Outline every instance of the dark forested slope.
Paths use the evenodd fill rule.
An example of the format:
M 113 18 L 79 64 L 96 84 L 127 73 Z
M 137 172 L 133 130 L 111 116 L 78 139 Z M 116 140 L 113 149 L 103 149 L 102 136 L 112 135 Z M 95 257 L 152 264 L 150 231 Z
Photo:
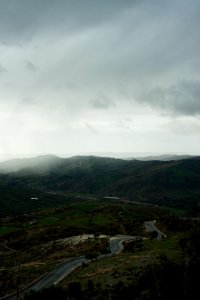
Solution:
M 103 197 L 109 195 L 121 197 L 134 201 L 157 204 L 165 206 L 176 207 L 192 210 L 198 209 L 198 204 L 200 197 L 200 157 L 174 161 L 143 161 L 133 160 L 129 161 L 111 158 L 106 158 L 90 156 L 80 156 L 68 158 L 49 157 L 41 157 L 33 159 L 34 164 L 30 159 L 27 161 L 14 161 L 14 168 L 11 161 L 8 168 L 5 163 L 0 165 L 0 184 L 4 191 L 1 194 L 1 202 L 3 207 L 6 201 L 6 206 L 11 208 L 14 200 L 16 195 L 24 194 L 24 197 L 17 196 L 20 200 L 20 204 L 31 197 L 25 197 L 28 190 L 36 190 L 41 193 L 52 192 L 59 192 L 85 194 L 94 195 Z

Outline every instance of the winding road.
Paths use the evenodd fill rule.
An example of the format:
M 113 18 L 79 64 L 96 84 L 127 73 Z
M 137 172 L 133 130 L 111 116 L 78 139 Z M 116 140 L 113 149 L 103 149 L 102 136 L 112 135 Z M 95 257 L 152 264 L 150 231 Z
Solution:
M 122 235 L 117 235 L 119 236 L 111 237 L 110 240 L 110 250 L 113 256 L 113 254 L 119 254 L 123 249 L 123 244 L 122 246 L 123 241 L 132 240 L 138 239 L 138 236 Z
M 29 289 L 36 291 L 38 291 L 44 288 L 51 286 L 52 284 L 56 284 L 73 271 L 78 267 L 82 265 L 83 261 L 85 264 L 88 260 L 83 257 L 78 257 L 76 258 L 70 259 L 59 265 L 53 271 L 49 273 L 43 278 L 33 286 Z
M 38 282 L 30 288 L 31 290 L 38 291 L 49 286 L 58 284 L 61 280 L 80 266 L 84 263 L 88 264 L 93 260 L 87 259 L 86 260 L 85 256 L 81 256 L 71 259 L 70 259 L 59 265 L 53 271 L 49 273 L 43 278 Z M 97 259 L 99 259 L 116 254 L 119 254 L 123 249 L 122 241 L 135 239 L 138 237 L 125 235 L 126 236 L 121 236 L 111 237 L 110 240 L 110 249 L 111 253 L 109 254 L 103 254 L 98 256 Z
M 29 284 L 29 288 L 25 289 L 21 292 L 20 296 L 22 296 L 29 291 L 33 290 L 34 291 L 39 291 L 52 285 L 56 285 L 69 274 L 79 267 L 84 263 L 87 264 L 93 261 L 84 257 L 86 256 L 80 256 L 70 259 L 69 259 L 62 263 L 57 266 L 54 270 L 50 272 L 45 276 L 31 286 L 31 288 Z M 123 241 L 132 240 L 138 239 L 138 236 L 122 235 L 118 235 L 110 238 L 110 249 L 111 253 L 107 254 L 98 255 L 97 259 L 102 259 L 102 258 L 118 254 L 123 250 Z M 148 232 L 156 231 L 158 234 L 157 238 L 160 239 L 166 237 L 155 225 L 155 221 L 149 221 L 144 223 L 144 224 Z M 0 299 L 8 300 L 12 300 L 16 299 L 16 294 L 11 294 Z
M 146 221 L 148 222 L 144 222 L 144 224 L 146 228 L 149 233 L 156 232 L 157 232 L 157 239 L 167 238 L 166 237 L 166 235 L 159 230 L 156 226 L 156 224 L 155 226 L 156 221 Z

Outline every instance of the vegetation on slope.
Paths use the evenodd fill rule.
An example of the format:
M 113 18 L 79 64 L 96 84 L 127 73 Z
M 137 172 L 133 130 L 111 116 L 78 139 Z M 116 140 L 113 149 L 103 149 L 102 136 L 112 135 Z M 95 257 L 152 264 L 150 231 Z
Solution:
M 68 258 L 86 254 L 93 251 L 100 252 L 108 248 L 108 240 L 105 238 L 98 239 L 97 237 L 101 234 L 113 235 L 118 234 L 147 235 L 144 231 L 143 222 L 152 219 L 164 219 L 169 215 L 156 208 L 151 208 L 130 204 L 125 204 L 112 201 L 108 203 L 104 200 L 85 200 L 72 204 L 63 207 L 35 212 L 30 214 L 22 215 L 16 217 L 3 219 L 0 228 L 0 260 L 1 264 L 0 275 L 0 282 L 5 283 L 1 287 L 3 295 L 16 288 L 16 277 L 18 265 L 20 266 L 20 287 L 24 286 L 51 269 L 55 266 Z M 74 243 L 72 236 L 84 235 L 85 234 L 94 234 L 94 238 L 90 237 L 84 240 L 77 238 L 78 242 Z
M 93 300 L 108 299 L 114 300 L 123 299 L 150 300 L 155 299 L 164 300 L 173 299 L 171 300 L 181 299 L 188 300 L 195 299 L 199 292 L 199 278 L 198 276 L 200 264 L 199 254 L 200 248 L 200 225 L 197 223 L 192 225 L 189 229 L 183 232 L 175 231 L 170 233 L 170 238 L 166 240 L 146 240 L 140 243 L 139 248 L 137 244 L 131 245 L 134 242 L 126 243 L 124 251 L 119 255 L 95 261 L 91 264 L 83 266 L 60 282 L 59 287 L 54 287 L 35 293 L 31 293 L 25 297 L 27 300 L 42 299 L 49 299 L 51 292 L 56 299 L 56 295 L 63 299 L 89 299 Z M 181 227 L 182 221 L 180 220 L 179 226 Z
M 118 159 L 94 157 L 90 156 L 88 157 L 75 157 L 67 159 L 53 158 L 53 162 L 49 163 L 49 167 L 47 167 L 48 160 L 43 163 L 38 163 L 31 167 L 23 168 L 15 172 L 10 172 L 6 174 L 0 174 L 0 189 L 2 209 L 1 214 L 17 213 L 16 206 L 16 200 L 18 203 L 19 212 L 26 211 L 32 207 L 30 194 L 39 193 L 43 193 L 42 197 L 47 200 L 41 202 L 34 202 L 35 208 L 48 207 L 50 203 L 56 205 L 65 200 L 64 195 L 88 195 L 96 197 L 115 196 L 138 202 L 156 204 L 161 206 L 165 206 L 182 209 L 186 211 L 190 214 L 197 215 L 199 211 L 200 187 L 200 157 L 175 161 L 146 161 L 148 162 L 134 160 L 128 161 Z M 54 193 L 55 200 L 51 200 L 49 192 Z M 28 196 L 25 196 L 26 192 Z

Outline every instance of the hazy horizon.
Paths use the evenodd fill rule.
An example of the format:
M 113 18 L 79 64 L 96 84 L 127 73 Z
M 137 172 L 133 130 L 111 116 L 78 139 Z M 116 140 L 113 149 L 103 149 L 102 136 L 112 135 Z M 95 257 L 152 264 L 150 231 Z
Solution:
M 64 158 L 68 158 L 76 156 L 91 156 L 117 158 L 121 159 L 134 158 L 141 158 L 159 156 L 200 156 L 199 154 L 195 153 L 186 153 L 182 152 L 176 153 L 168 153 L 148 152 L 76 152 L 72 153 L 35 153 L 12 155 L 1 154 L 0 157 L 0 162 L 9 161 L 9 160 L 18 159 L 34 158 L 42 156 L 50 155 L 59 157 Z
M 199 56 L 200 48 L 199 32 L 200 22 L 200 2 L 196 0 L 153 1 L 145 0 L 101 0 L 56 0 L 10 0 L 0 2 L 0 157 L 5 156 L 10 157 L 14 156 L 51 153 L 55 154 L 78 153 L 177 153 L 196 154 L 200 153 L 200 74 L 199 70 L 200 60 Z

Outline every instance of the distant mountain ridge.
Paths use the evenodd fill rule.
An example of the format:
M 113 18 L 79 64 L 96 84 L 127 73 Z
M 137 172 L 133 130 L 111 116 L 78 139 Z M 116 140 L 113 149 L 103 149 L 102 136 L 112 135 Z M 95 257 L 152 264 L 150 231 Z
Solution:
M 142 161 L 150 161 L 155 160 L 164 161 L 179 160 L 191 158 L 195 157 L 199 157 L 198 156 L 190 155 L 178 155 L 168 154 L 165 154 L 161 155 L 153 155 L 149 156 L 135 157 L 126 158 L 129 160 L 136 159 Z
M 31 159 L 10 161 L 0 164 L 0 189 L 0 205 L 2 208 L 6 206 L 7 213 L 14 203 L 18 202 L 18 207 L 23 206 L 23 201 L 30 201 L 30 197 L 26 197 L 26 191 L 31 190 L 31 195 L 41 193 L 47 195 L 55 193 L 66 195 L 75 194 L 98 196 L 98 197 L 113 196 L 143 203 L 149 203 L 177 208 L 181 208 L 193 212 L 198 212 L 200 201 L 200 157 L 187 158 L 180 160 L 161 161 L 157 160 L 148 161 L 130 160 L 90 156 L 77 156 L 69 158 L 61 158 L 54 156 L 44 156 Z M 36 208 L 41 206 L 38 202 L 35 202 Z M 19 189 L 23 195 L 23 200 L 20 196 Z M 4 197 L 7 190 L 7 198 Z M 55 195 L 55 206 L 57 200 Z M 47 199 L 46 206 L 49 204 Z M 46 204 L 43 200 L 42 205 Z
M 47 170 L 52 167 L 55 166 L 62 161 L 62 158 L 59 157 L 54 155 L 45 155 L 43 156 L 38 156 L 31 158 L 26 158 L 22 159 L 22 158 L 8 160 L 3 162 L 0 162 L 0 173 L 4 173 L 15 172 L 19 171 L 23 169 L 31 168 L 36 169 L 39 171 L 39 169 Z
M 41 172 L 41 173 L 50 171 L 51 169 L 64 163 L 70 161 L 76 163 L 83 164 L 91 158 L 97 158 L 103 162 L 103 159 L 111 160 L 115 159 L 116 160 L 128 160 L 151 161 L 155 160 L 160 161 L 173 161 L 192 158 L 199 156 L 185 155 L 175 155 L 169 154 L 157 155 L 137 157 L 122 158 L 104 157 L 95 156 L 91 155 L 83 156 L 74 156 L 67 158 L 62 158 L 55 155 L 48 154 L 50 155 L 42 155 L 30 158 L 20 158 L 7 160 L 3 162 L 0 162 L 0 173 L 7 173 L 16 172 L 27 169 L 31 169 L 32 171 Z M 78 163 L 78 158 L 80 160 Z

